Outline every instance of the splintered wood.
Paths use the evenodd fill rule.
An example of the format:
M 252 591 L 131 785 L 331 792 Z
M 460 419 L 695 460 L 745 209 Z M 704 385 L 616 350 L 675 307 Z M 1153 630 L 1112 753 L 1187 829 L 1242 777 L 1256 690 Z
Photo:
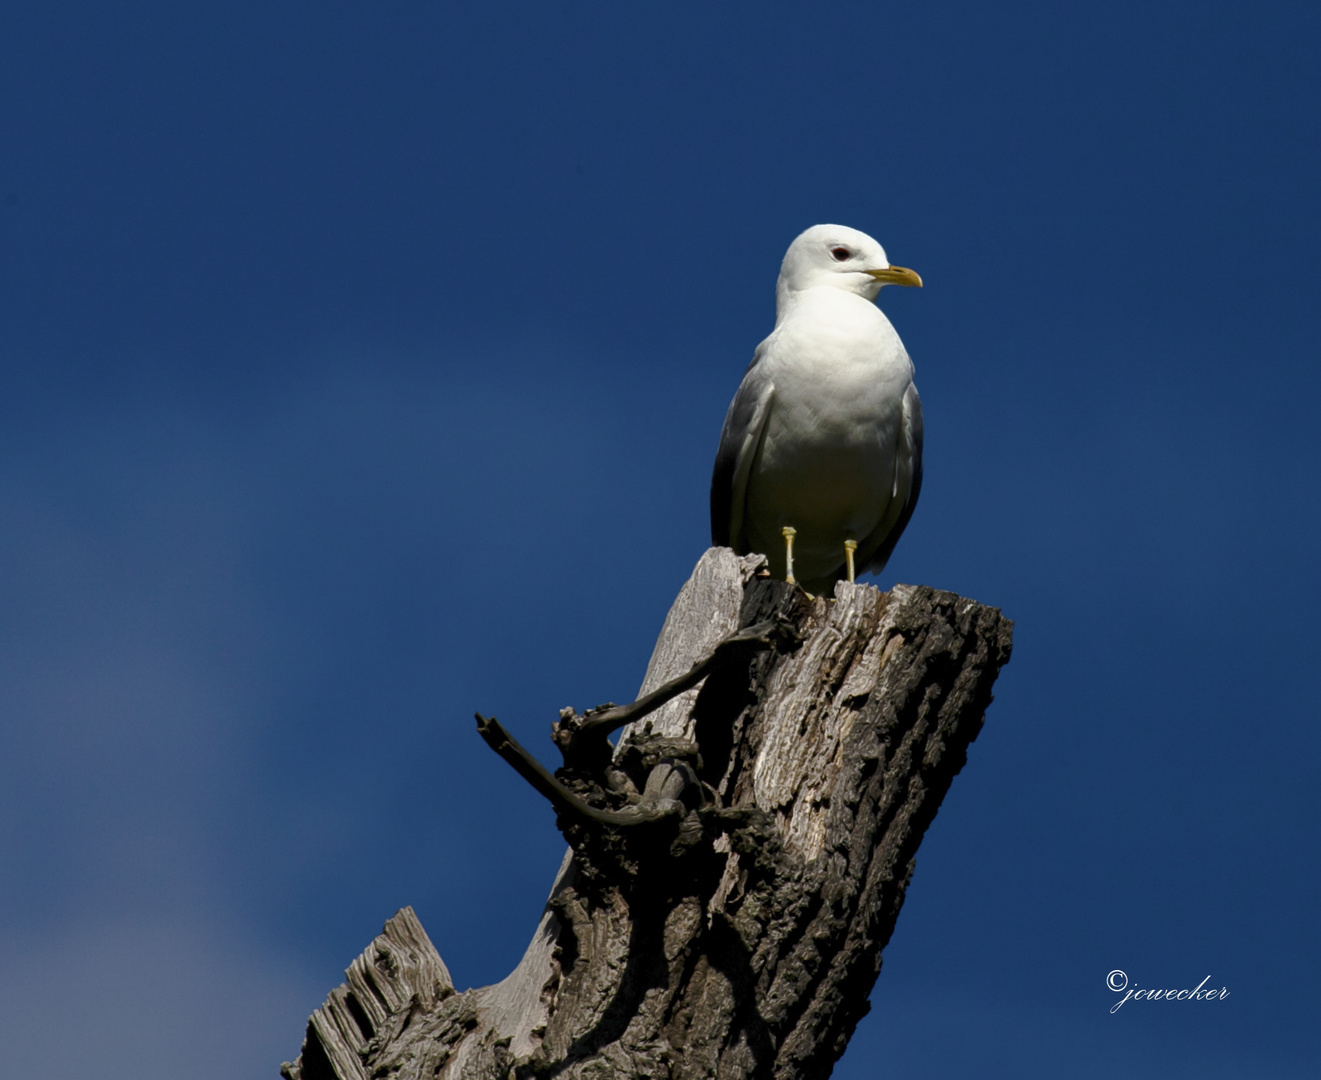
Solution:
M 310 1022 L 301 1057 L 282 1069 L 290 1080 L 552 1077 L 771 1077 L 788 1080 L 827 1075 L 862 1015 L 913 870 L 918 846 L 981 726 L 997 673 L 1010 655 L 1012 624 L 995 609 L 928 587 L 897 586 L 890 592 L 840 582 L 832 598 L 811 598 L 792 585 L 758 576 L 759 559 L 714 548 L 704 556 L 667 617 L 641 692 L 646 693 L 686 672 L 733 632 L 773 619 L 790 629 L 786 641 L 722 668 L 622 732 L 619 748 L 663 737 L 686 745 L 708 800 L 685 815 L 619 832 L 560 821 L 575 846 L 552 890 L 542 921 L 519 966 L 502 983 L 458 994 L 410 908 L 396 915 Z

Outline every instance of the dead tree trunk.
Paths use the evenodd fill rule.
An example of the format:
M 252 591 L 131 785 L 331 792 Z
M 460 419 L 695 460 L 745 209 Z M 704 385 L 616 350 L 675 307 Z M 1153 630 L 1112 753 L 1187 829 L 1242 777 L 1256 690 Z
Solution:
M 929 587 L 839 585 L 832 601 L 756 574 L 758 559 L 714 548 L 704 556 L 667 617 L 642 689 L 636 709 L 562 713 L 555 733 L 566 762 L 552 778 L 493 721 L 479 717 L 483 736 L 552 802 L 571 847 L 533 940 L 518 967 L 499 984 L 459 993 L 411 909 L 399 911 L 310 1020 L 300 1059 L 281 1070 L 288 1080 L 581 1077 L 826 1077 L 863 1014 L 913 870 L 917 846 L 982 724 L 995 676 L 1010 654 L 1012 625 L 998 611 Z M 632 718 L 614 751 L 604 733 Z

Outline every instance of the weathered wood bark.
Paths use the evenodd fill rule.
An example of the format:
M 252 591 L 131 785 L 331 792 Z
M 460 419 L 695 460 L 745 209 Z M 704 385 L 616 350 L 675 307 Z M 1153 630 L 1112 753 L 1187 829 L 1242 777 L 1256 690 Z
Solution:
M 808 597 L 795 587 L 754 575 L 757 561 L 714 548 L 704 556 L 667 617 L 642 689 L 645 693 L 685 672 L 737 628 L 777 620 L 787 631 L 770 648 L 750 649 L 710 670 L 703 682 L 627 728 L 601 776 L 567 755 L 555 785 L 572 790 L 578 803 L 610 810 L 648 804 L 638 792 L 665 767 L 698 777 L 654 819 L 624 829 L 590 820 L 561 799 L 558 822 L 572 845 L 536 933 L 520 965 L 502 983 L 458 994 L 410 908 L 395 916 L 310 1021 L 301 1057 L 281 1070 L 289 1080 L 539 1077 L 827 1077 L 863 1014 L 910 878 L 918 845 L 981 725 L 998 669 L 1009 659 L 1012 626 L 998 611 L 929 587 L 896 586 L 891 592 L 840 583 L 833 600 Z M 590 717 L 562 715 L 560 732 L 591 725 Z

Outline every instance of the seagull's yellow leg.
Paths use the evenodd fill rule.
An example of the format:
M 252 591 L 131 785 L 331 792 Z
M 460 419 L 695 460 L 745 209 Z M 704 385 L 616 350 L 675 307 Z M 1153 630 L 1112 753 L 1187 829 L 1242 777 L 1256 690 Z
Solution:
M 786 526 L 781 529 L 786 542 L 786 582 L 792 584 L 797 584 L 793 572 L 793 540 L 796 534 L 796 530 L 791 526 Z
M 848 539 L 844 541 L 846 561 L 847 579 L 850 584 L 855 583 L 855 575 L 854 554 L 857 548 L 857 541 L 852 539 Z

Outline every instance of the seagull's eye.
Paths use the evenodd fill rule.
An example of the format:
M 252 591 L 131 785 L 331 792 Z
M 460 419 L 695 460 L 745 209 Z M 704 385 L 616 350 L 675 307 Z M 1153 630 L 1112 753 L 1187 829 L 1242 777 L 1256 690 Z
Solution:
M 848 260 L 852 254 L 848 248 L 841 246 L 831 248 L 830 253 L 837 262 L 842 262 Z

